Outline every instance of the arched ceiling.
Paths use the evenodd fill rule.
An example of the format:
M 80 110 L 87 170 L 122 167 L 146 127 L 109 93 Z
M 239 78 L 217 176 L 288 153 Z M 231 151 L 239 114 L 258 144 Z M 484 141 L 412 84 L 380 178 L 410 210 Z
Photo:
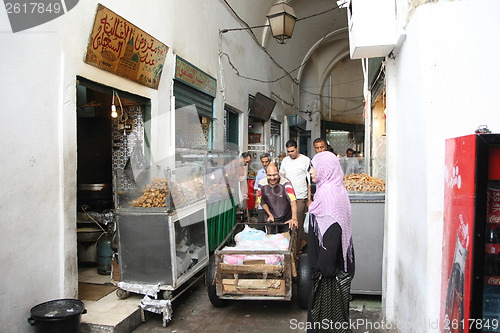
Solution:
M 292 0 L 287 2 L 294 9 L 297 19 L 292 38 L 284 44 L 277 43 L 272 37 L 268 28 L 255 28 L 251 29 L 258 41 L 274 59 L 299 85 L 298 110 L 294 110 L 302 117 L 312 121 L 319 113 L 323 120 L 338 122 L 358 124 L 363 123 L 363 74 L 360 60 L 351 60 L 349 56 L 349 43 L 347 25 L 347 14 L 345 8 L 339 8 L 337 0 Z M 221 0 L 243 26 L 252 27 L 267 25 L 267 15 L 272 5 L 279 1 L 259 0 Z

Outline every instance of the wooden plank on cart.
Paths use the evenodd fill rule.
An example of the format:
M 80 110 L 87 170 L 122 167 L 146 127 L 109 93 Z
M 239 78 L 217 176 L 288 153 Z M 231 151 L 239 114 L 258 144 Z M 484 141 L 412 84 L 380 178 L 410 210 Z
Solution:
M 279 296 L 285 296 L 285 281 L 277 279 L 270 280 L 252 279 L 223 279 L 223 294 L 234 295 L 256 295 Z
M 249 264 L 237 265 L 221 263 L 220 268 L 221 273 L 228 273 L 232 274 L 245 273 L 264 273 L 276 275 L 282 275 L 283 269 L 283 265 L 277 265 L 255 264 Z

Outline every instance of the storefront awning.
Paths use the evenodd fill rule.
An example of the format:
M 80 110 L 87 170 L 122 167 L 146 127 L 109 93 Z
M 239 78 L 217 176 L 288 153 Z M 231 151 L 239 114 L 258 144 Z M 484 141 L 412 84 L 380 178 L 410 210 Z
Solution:
M 288 116 L 289 126 L 290 127 L 296 127 L 302 130 L 306 130 L 307 125 L 307 121 L 303 118 L 297 115 L 291 115 L 293 116 Z

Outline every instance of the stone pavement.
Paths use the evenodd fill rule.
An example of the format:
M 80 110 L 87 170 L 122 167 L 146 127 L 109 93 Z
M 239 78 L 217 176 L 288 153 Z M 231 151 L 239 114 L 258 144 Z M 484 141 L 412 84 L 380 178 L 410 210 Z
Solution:
M 167 327 L 163 327 L 161 315 L 148 313 L 147 320 L 131 333 L 153 333 L 160 332 L 164 333 L 203 332 L 231 333 L 235 332 L 254 333 L 265 333 L 306 332 L 305 327 L 307 315 L 307 310 L 301 309 L 295 300 L 289 301 L 245 301 L 241 300 L 231 301 L 226 307 L 216 308 L 210 303 L 204 283 L 200 281 L 189 289 L 172 303 L 173 313 L 172 318 Z M 350 304 L 350 320 L 352 333 L 397 333 L 396 329 L 390 331 L 381 316 L 381 297 L 369 295 L 353 295 L 353 299 Z M 249 221 L 256 223 L 256 216 L 252 216 Z M 241 220 L 241 216 L 236 219 Z
M 234 332 L 257 333 L 270 332 L 274 333 L 291 332 L 305 332 L 304 326 L 306 321 L 307 311 L 300 308 L 295 301 L 246 301 L 240 300 L 230 302 L 226 307 L 220 308 L 213 307 L 208 298 L 205 285 L 200 281 L 174 301 L 172 305 L 173 309 L 172 321 L 164 329 L 161 315 L 148 313 L 147 320 L 132 332 L 136 333 L 175 332 L 179 333 L 186 332 L 225 332 L 230 333 Z M 381 305 L 380 296 L 354 295 L 350 308 L 350 319 L 353 333 L 395 333 L 397 330 L 388 330 L 381 317 Z

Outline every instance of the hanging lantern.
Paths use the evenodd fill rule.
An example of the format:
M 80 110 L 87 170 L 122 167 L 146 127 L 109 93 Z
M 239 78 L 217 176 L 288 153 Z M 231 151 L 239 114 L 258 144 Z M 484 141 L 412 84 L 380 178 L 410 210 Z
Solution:
M 268 15 L 267 16 L 271 28 L 272 36 L 276 39 L 278 43 L 283 44 L 292 37 L 292 35 L 296 19 L 295 13 L 292 7 L 283 1 L 272 6 Z

